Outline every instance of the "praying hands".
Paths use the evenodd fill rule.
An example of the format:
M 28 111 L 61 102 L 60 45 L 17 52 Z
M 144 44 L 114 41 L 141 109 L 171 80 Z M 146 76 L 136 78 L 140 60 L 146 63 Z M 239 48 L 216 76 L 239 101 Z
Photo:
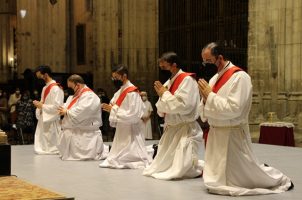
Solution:
M 198 82 L 199 91 L 201 95 L 203 98 L 203 102 L 205 103 L 209 94 L 212 92 L 212 88 L 209 85 L 204 79 L 199 79 Z
M 64 116 L 67 112 L 67 108 L 66 110 L 65 108 L 61 106 L 58 108 L 59 114 L 60 116 Z
M 112 106 L 111 104 L 102 103 L 101 106 L 101 108 L 105 111 L 109 113 L 111 112 Z
M 163 84 L 159 81 L 155 81 L 154 84 L 154 88 L 159 97 L 161 97 L 165 91 L 168 91 L 168 89 L 162 85 Z

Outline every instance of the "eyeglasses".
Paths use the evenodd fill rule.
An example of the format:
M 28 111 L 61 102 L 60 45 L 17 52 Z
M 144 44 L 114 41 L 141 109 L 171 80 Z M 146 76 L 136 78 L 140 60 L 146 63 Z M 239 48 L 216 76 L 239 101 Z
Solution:
M 201 63 L 204 67 L 205 66 L 208 64 L 213 64 L 211 62 L 204 61 Z
M 219 57 L 215 57 L 215 61 L 213 63 L 211 59 L 207 59 L 207 60 L 202 62 L 202 65 L 205 66 L 208 64 L 215 64 L 217 62 L 218 58 Z
M 111 77 L 111 78 L 112 81 L 117 80 L 121 80 L 119 78 L 115 77 Z

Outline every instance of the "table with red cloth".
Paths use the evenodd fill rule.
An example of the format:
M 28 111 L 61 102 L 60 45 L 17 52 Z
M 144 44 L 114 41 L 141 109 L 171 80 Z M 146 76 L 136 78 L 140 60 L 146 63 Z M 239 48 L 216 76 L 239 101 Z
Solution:
M 259 143 L 265 144 L 269 144 L 287 146 L 295 146 L 294 134 L 293 131 L 294 125 L 293 123 L 283 122 L 266 122 L 260 124 L 260 132 Z

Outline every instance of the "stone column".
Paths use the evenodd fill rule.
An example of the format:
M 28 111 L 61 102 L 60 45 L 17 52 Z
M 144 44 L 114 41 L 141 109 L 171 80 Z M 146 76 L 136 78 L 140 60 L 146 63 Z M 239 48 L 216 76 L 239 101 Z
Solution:
M 20 14 L 17 15 L 17 27 L 18 55 L 19 65 L 18 74 L 21 74 L 27 68 L 34 68 L 40 65 L 50 65 L 54 72 L 65 72 L 67 68 L 66 65 L 66 32 L 67 28 L 66 24 L 66 1 L 59 1 L 52 6 L 49 1 L 31 0 L 17 0 L 17 7 L 18 13 L 21 9 L 26 10 L 26 14 L 24 18 L 21 18 Z
M 272 110 L 272 106 L 271 103 L 272 99 L 271 92 L 264 92 L 263 95 L 262 100 L 263 98 L 263 114 L 264 114 L 266 121 L 268 118 L 268 112 L 274 112 L 276 111 Z
M 96 87 L 108 88 L 108 92 L 111 96 L 114 90 L 110 81 L 111 71 L 111 67 L 115 64 L 124 64 L 128 66 L 129 70 L 130 80 L 142 90 L 153 91 L 153 83 L 157 78 L 158 68 L 156 64 L 157 56 L 157 10 L 158 8 L 157 1 L 143 0 L 94 0 L 95 16 L 95 28 L 94 39 L 96 47 L 96 64 L 95 75 L 102 78 L 96 79 L 95 80 Z
M 95 88 L 101 88 L 105 89 L 109 96 L 112 96 L 114 90 L 111 79 L 111 67 L 115 64 L 119 64 L 119 58 L 123 52 L 119 48 L 121 44 L 119 39 L 124 33 L 119 29 L 120 25 L 119 25 L 121 17 L 121 9 L 119 6 L 119 2 L 122 0 L 93 0 L 93 6 L 94 30 L 93 37 L 95 49 L 94 56 L 94 61 L 95 65 L 94 72 L 94 84 Z
M 284 121 L 292 122 L 293 123 L 296 125 L 298 124 L 298 116 L 300 111 L 299 110 L 300 106 L 299 103 L 301 103 L 301 98 L 302 92 L 291 92 L 290 94 L 289 92 L 288 105 L 288 113 L 286 117 L 285 116 Z
M 259 94 L 258 92 L 254 92 L 253 95 L 252 104 L 252 108 L 249 116 L 251 117 L 249 119 L 250 123 L 254 123 L 259 124 L 261 121 L 258 120 L 261 118 L 262 113 L 262 109 L 260 103 Z M 263 119 L 263 116 L 262 117 Z
M 287 100 L 288 100 L 287 96 L 287 92 L 280 92 L 278 93 L 277 102 L 277 108 L 276 113 L 277 111 L 277 117 L 282 120 L 286 115 L 287 109 Z
M 9 79 L 13 79 L 16 72 L 17 66 L 14 45 L 13 41 L 14 39 L 14 31 L 13 31 L 16 26 L 16 19 L 15 0 L 8 1 L 0 0 L 0 72 L 1 76 L 0 83 L 4 83 L 8 81 Z
M 249 115 L 249 119 L 250 129 L 252 133 L 257 132 L 256 136 L 254 137 L 258 138 L 259 137 L 258 132 L 259 134 L 259 124 L 263 122 L 264 122 L 264 120 L 262 112 L 262 106 L 260 102 L 260 96 L 258 92 L 254 92 L 253 95 L 252 103 L 252 107 Z
M 302 94 L 300 94 L 297 99 L 298 101 L 298 110 L 297 121 L 299 133 L 301 133 L 302 135 Z
M 302 54 L 302 45 L 301 43 L 302 37 L 301 33 L 302 29 L 302 0 L 290 0 L 286 1 L 280 0 L 251 0 L 249 3 L 249 30 L 248 41 L 249 45 L 248 62 L 249 70 L 254 86 L 254 92 L 259 92 L 261 97 L 260 104 L 263 108 L 262 114 L 265 115 L 269 112 L 276 112 L 279 120 L 293 122 L 300 125 L 299 118 L 300 114 L 297 110 L 301 102 L 297 99 L 302 91 L 302 69 L 300 65 Z

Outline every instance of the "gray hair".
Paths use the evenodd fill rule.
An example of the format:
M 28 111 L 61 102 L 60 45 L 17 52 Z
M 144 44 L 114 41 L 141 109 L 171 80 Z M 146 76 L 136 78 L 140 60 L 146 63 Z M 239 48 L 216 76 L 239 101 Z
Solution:
M 84 80 L 80 75 L 74 74 L 70 76 L 67 80 L 67 81 L 72 82 L 76 84 L 78 83 L 83 84 L 85 84 Z

